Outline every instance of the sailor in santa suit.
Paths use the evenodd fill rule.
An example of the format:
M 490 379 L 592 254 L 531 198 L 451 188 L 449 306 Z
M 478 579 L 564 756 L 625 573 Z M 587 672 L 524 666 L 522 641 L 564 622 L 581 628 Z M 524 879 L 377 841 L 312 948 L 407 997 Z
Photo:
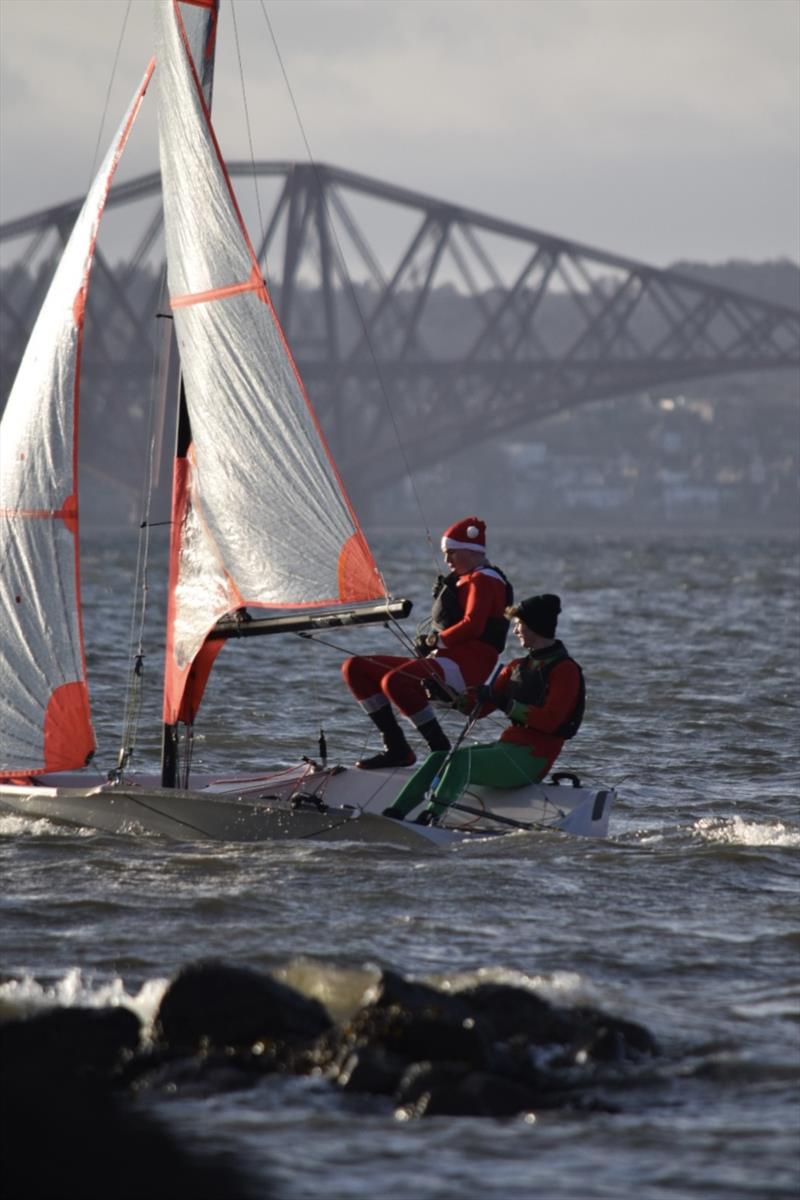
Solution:
M 381 752 L 356 764 L 364 770 L 413 765 L 416 758 L 395 716 L 394 707 L 416 727 L 431 750 L 448 750 L 451 746 L 432 709 L 428 693 L 437 686 L 451 697 L 487 680 L 504 648 L 509 627 L 505 611 L 513 602 L 513 591 L 503 572 L 489 563 L 486 556 L 486 525 L 473 515 L 453 524 L 443 534 L 441 546 L 450 573 L 437 581 L 430 621 L 431 632 L 416 638 L 417 658 L 407 659 L 388 655 L 358 656 L 347 659 L 341 668 L 348 687 L 381 733 L 384 747 Z

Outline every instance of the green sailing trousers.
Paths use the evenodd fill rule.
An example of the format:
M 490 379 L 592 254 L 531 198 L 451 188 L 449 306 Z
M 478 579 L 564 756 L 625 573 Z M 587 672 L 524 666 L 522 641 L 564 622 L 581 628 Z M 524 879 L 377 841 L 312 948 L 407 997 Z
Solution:
M 469 784 L 481 784 L 501 789 L 513 789 L 540 780 L 547 770 L 548 760 L 533 755 L 528 747 L 510 743 L 497 741 L 459 748 L 452 756 L 440 779 L 436 792 L 436 800 L 428 807 L 439 817 L 448 805 L 455 802 Z M 400 792 L 391 807 L 399 814 L 405 816 L 423 800 L 447 755 L 440 750 L 431 753 Z

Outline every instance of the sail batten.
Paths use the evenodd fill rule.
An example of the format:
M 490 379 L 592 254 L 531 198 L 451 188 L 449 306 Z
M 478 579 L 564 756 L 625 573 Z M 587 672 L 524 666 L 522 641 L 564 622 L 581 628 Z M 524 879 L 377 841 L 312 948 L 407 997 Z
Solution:
M 112 180 L 153 71 L 151 62 L 96 176 L 70 236 L 31 335 L 0 422 L 0 740 L 0 777 L 29 776 L 84 766 L 94 750 L 80 606 L 77 467 L 81 353 L 87 292 L 98 228 Z
M 173 724 L 181 713 L 196 711 L 207 677 L 196 656 L 210 668 L 207 638 L 218 620 L 243 605 L 269 610 L 308 609 L 386 598 L 386 589 L 346 494 L 273 307 L 216 140 L 194 47 L 207 42 L 197 28 L 205 14 L 182 7 L 183 0 L 161 0 L 157 9 L 157 55 L 159 62 L 159 123 L 168 279 L 192 444 L 185 458 L 176 459 L 165 681 L 164 721 Z
M 264 290 L 264 282 L 256 270 L 254 279 L 252 274 L 248 280 L 223 286 L 207 291 L 184 296 L 172 297 L 170 303 L 173 309 L 195 304 L 215 302 L 248 291 L 260 292 Z

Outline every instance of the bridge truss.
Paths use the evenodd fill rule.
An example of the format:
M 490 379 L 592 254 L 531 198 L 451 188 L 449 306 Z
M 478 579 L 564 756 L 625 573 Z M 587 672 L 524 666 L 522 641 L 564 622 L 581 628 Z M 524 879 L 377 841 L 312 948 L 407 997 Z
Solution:
M 651 266 L 331 166 L 279 162 L 229 163 L 272 297 L 318 413 L 351 490 L 367 490 L 403 476 L 409 461 L 422 468 L 451 453 L 586 402 L 737 372 L 800 366 L 800 311 L 744 295 L 688 275 Z M 129 424 L 143 418 L 159 337 L 157 315 L 164 312 L 159 176 L 153 173 L 114 187 L 109 200 L 109 222 L 121 217 L 129 247 L 124 262 L 112 268 L 110 250 L 99 243 L 85 352 L 85 371 L 96 410 L 115 409 L 120 447 L 130 440 Z M 73 201 L 0 225 L 0 246 L 6 262 L 0 299 L 0 358 L 4 400 L 56 260 L 81 205 Z

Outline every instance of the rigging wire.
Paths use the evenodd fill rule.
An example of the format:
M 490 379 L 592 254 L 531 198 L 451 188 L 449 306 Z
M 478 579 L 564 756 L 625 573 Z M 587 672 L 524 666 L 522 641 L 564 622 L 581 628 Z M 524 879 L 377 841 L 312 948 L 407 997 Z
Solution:
M 326 213 L 330 230 L 332 234 L 352 305 L 357 315 L 383 400 L 394 430 L 395 438 L 414 497 L 435 565 L 438 566 L 438 557 L 435 551 L 429 525 L 426 519 L 416 482 L 400 434 L 399 427 L 389 397 L 388 391 L 369 332 L 367 323 L 348 269 L 339 237 L 322 184 L 322 180 L 305 128 L 266 7 L 265 0 L 260 0 L 261 9 L 272 41 L 276 56 L 298 125 L 309 163 L 313 171 L 321 201 Z
M 171 325 L 167 319 L 160 346 L 154 347 L 152 364 L 147 439 L 148 449 L 142 485 L 140 522 L 128 649 L 131 670 L 126 691 L 120 746 L 116 770 L 110 774 L 118 783 L 135 749 L 142 706 L 145 656 L 145 628 L 149 591 L 150 535 L 157 438 L 156 433 L 156 415 L 168 384 L 169 368 L 169 352 L 172 335 Z M 162 298 L 166 290 L 166 268 L 162 268 L 161 285 Z
M 129 17 L 131 12 L 133 0 L 128 0 L 125 11 L 115 54 L 110 74 L 109 81 L 95 145 L 89 177 L 89 184 L 85 190 L 87 191 L 95 174 L 98 156 L 103 137 L 103 133 L 108 112 L 111 93 L 118 69 L 121 50 Z
M 149 518 L 153 468 L 154 436 L 153 406 L 151 401 L 148 434 L 149 450 L 143 487 L 145 513 L 139 531 L 134 595 L 128 643 L 128 653 L 131 664 L 131 671 L 125 697 L 120 746 L 116 770 L 108 772 L 108 778 L 119 780 L 135 746 L 142 703 L 144 665 L 145 656 L 143 631 L 147 604 L 148 582 L 147 570 L 149 555 Z M 113 87 L 117 76 L 121 53 L 134 0 L 127 0 L 107 87 L 89 174 L 90 182 L 94 177 L 108 115 Z M 151 400 L 154 388 L 151 382 Z M 137 608 L 139 613 L 137 631 Z
M 265 241 L 265 226 L 255 166 L 255 158 L 253 140 L 245 84 L 237 18 L 236 13 L 237 5 L 232 3 L 231 7 L 241 90 L 249 148 L 252 171 L 252 178 L 260 229 L 260 244 L 263 245 Z M 266 261 L 264 267 L 266 276 Z

